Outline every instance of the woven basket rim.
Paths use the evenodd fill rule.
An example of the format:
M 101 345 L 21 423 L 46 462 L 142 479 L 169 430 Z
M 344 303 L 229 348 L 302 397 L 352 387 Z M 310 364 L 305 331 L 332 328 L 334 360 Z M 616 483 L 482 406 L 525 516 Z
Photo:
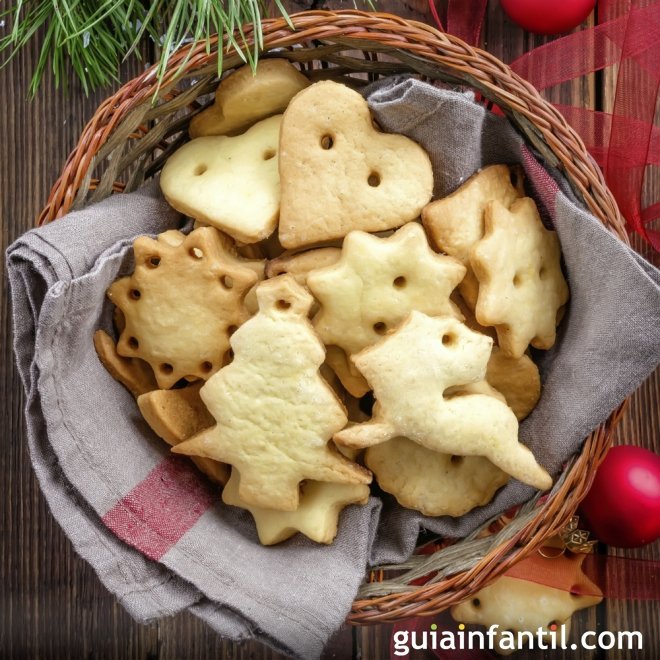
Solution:
M 629 242 L 624 222 L 600 170 L 588 153 L 582 141 L 558 111 L 541 97 L 538 91 L 495 57 L 431 26 L 385 13 L 350 10 L 313 10 L 290 15 L 291 26 L 284 18 L 266 19 L 261 23 L 264 53 L 310 43 L 341 43 L 342 48 L 395 54 L 436 69 L 461 84 L 473 87 L 506 111 L 535 147 L 547 148 L 546 153 L 557 162 L 590 211 L 611 231 L 625 242 Z M 404 592 L 357 599 L 347 620 L 356 624 L 378 623 L 413 616 L 432 615 L 464 599 L 539 547 L 545 538 L 554 534 L 566 525 L 591 484 L 596 467 L 602 460 L 611 443 L 612 430 L 620 419 L 625 407 L 625 401 L 606 421 L 588 437 L 563 481 L 518 532 L 485 556 L 470 569 L 457 573 L 437 582 L 410 588 Z M 69 156 L 38 219 L 38 224 L 46 223 L 87 202 L 95 184 L 91 177 L 99 155 L 118 131 L 132 120 L 132 114 L 150 104 L 156 88 L 156 68 L 155 64 L 104 100 L 83 130 L 78 143 Z M 210 39 L 210 53 L 204 43 L 190 43 L 172 55 L 158 98 L 176 97 L 175 83 L 201 69 L 207 71 L 217 60 L 218 41 L 216 36 Z M 108 192 L 123 192 L 123 183 L 100 180 Z M 252 25 L 243 27 L 245 37 L 251 44 L 256 36 Z M 225 40 L 223 49 L 225 62 L 236 56 Z M 139 140 L 146 136 L 135 128 L 128 137 Z

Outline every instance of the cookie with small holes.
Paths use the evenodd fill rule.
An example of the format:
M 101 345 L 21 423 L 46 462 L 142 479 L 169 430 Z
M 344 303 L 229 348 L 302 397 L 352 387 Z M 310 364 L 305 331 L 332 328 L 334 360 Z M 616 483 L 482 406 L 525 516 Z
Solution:
M 203 227 L 195 230 L 182 240 L 173 241 L 169 235 L 155 239 L 143 236 L 134 241 L 135 269 L 132 275 L 116 280 L 108 290 L 107 296 L 123 313 L 125 324 L 117 343 L 117 351 L 121 356 L 141 358 L 152 366 L 159 388 L 168 389 L 182 378 L 206 380 L 228 360 L 229 336 L 250 316 L 244 304 L 246 294 L 259 277 L 253 268 L 242 263 L 232 250 L 230 241 L 213 227 Z

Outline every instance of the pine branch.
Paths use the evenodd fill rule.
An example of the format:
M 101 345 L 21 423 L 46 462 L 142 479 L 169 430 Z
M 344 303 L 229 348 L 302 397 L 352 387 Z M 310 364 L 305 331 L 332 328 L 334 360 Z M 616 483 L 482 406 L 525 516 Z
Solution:
M 221 41 L 225 35 L 244 60 L 255 66 L 262 43 L 261 19 L 266 11 L 266 0 L 155 0 L 151 2 L 140 0 L 16 0 L 13 6 L 0 13 L 5 35 L 0 38 L 1 66 L 5 66 L 33 40 L 41 41 L 41 49 L 29 88 L 30 97 L 34 96 L 48 67 L 52 70 L 56 85 L 66 87 L 71 69 L 80 80 L 85 93 L 117 80 L 120 63 L 131 56 L 140 58 L 138 45 L 146 38 L 151 38 L 160 48 L 161 54 L 157 69 L 158 79 L 162 80 L 172 53 L 190 40 L 205 41 L 210 50 L 209 36 L 217 32 Z M 248 47 L 240 26 L 248 23 L 255 25 L 255 43 L 252 49 Z M 275 0 L 277 11 L 288 20 L 286 11 L 280 0 Z

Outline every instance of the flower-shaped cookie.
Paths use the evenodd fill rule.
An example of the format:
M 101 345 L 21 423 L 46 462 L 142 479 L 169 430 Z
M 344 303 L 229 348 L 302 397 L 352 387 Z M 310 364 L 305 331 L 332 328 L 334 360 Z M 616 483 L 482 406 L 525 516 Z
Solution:
M 249 317 L 244 305 L 245 292 L 257 281 L 257 275 L 251 267 L 246 266 L 232 253 L 229 240 L 212 227 L 204 227 L 195 230 L 182 240 L 170 232 L 156 240 L 142 236 L 134 242 L 135 270 L 132 275 L 117 280 L 108 290 L 108 298 L 121 309 L 125 318 L 125 325 L 117 344 L 118 354 L 128 357 L 138 357 L 148 362 L 154 371 L 159 388 L 168 389 L 183 377 L 207 379 L 226 362 L 230 335 Z
M 255 70 L 248 64 L 239 68 L 222 80 L 216 91 L 214 103 L 192 119 L 189 128 L 191 138 L 215 135 L 237 135 L 244 131 L 252 124 L 264 118 L 283 112 L 293 96 L 311 83 L 287 59 L 272 58 L 274 59 L 260 59 Z
M 402 322 L 413 309 L 434 316 L 445 315 L 458 316 L 458 310 L 448 297 L 465 274 L 465 267 L 453 258 L 436 254 L 429 246 L 423 228 L 418 223 L 409 223 L 387 238 L 381 238 L 359 231 L 351 232 L 344 241 L 341 258 L 335 265 L 311 272 L 306 283 L 322 307 L 313 320 L 314 327 L 325 344 L 338 346 L 351 355 L 376 342 Z

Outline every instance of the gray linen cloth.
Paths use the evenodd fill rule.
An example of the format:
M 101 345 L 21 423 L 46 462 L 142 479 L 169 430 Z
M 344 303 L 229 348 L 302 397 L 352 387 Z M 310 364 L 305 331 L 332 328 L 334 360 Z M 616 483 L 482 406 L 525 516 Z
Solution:
M 223 635 L 235 640 L 256 637 L 284 652 L 301 657 L 316 657 L 345 617 L 368 564 L 403 560 L 412 552 L 421 527 L 455 538 L 470 532 L 490 516 L 530 497 L 531 489 L 513 481 L 491 503 L 459 519 L 429 518 L 401 508 L 388 497 L 382 506 L 374 497 L 366 507 L 348 507 L 341 516 L 339 534 L 333 545 L 321 547 L 299 536 L 273 548 L 260 547 L 249 514 L 223 505 L 199 476 L 188 474 L 142 421 L 131 396 L 106 373 L 95 355 L 91 336 L 98 327 L 110 328 L 110 307 L 104 296 L 109 283 L 132 268 L 130 246 L 134 237 L 180 226 L 180 219 L 161 198 L 156 182 L 135 193 L 116 196 L 21 237 L 6 252 L 13 305 L 15 355 L 26 392 L 27 432 L 33 466 L 52 511 L 78 551 L 94 568 L 105 585 L 139 621 L 147 621 L 188 609 Z M 409 79 L 390 79 L 365 91 L 376 119 L 384 129 L 410 135 L 431 153 L 436 177 L 436 197 L 449 193 L 482 165 L 498 162 L 521 162 L 546 219 L 553 222 L 561 239 L 572 298 L 556 347 L 538 355 L 544 387 L 541 403 L 521 427 L 521 438 L 554 475 L 587 435 L 652 371 L 660 359 L 660 274 L 606 231 L 573 200 L 566 186 L 553 180 L 530 153 L 510 124 L 474 103 L 469 95 L 437 88 Z M 187 527 L 175 529 L 167 481 L 171 473 L 187 480 L 192 516 Z M 141 497 L 155 483 L 159 500 L 152 506 Z

